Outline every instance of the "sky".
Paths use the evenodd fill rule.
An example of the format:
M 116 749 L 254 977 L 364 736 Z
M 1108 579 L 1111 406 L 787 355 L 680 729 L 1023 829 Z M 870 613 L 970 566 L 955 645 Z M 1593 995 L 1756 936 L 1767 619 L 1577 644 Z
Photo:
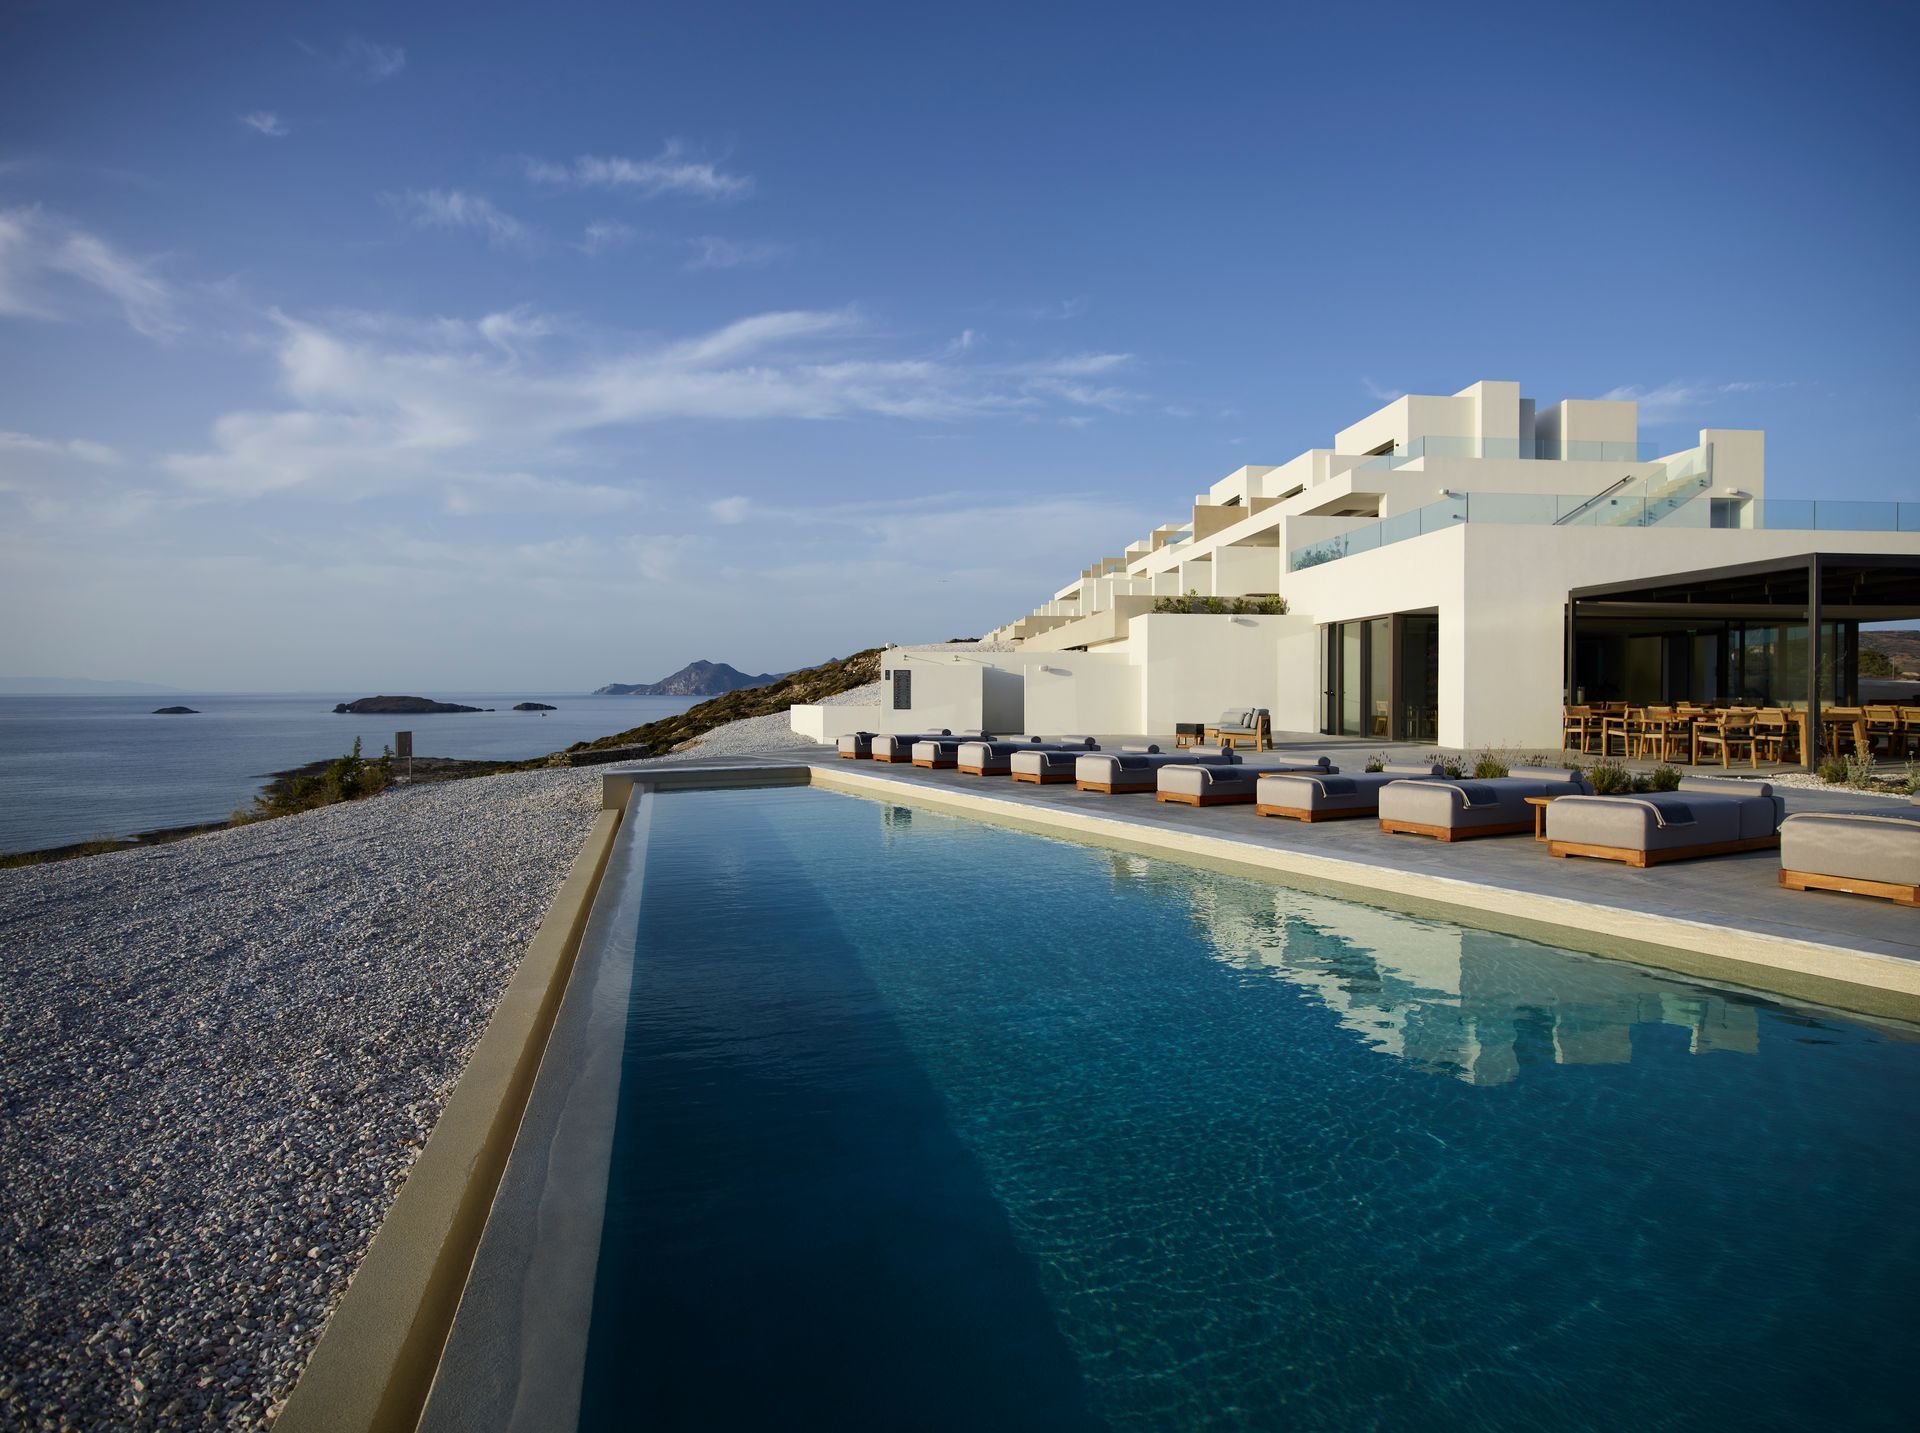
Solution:
M 1403 391 L 1450 393 L 1482 378 L 1519 380 L 1533 398 L 1638 396 L 1644 436 L 1687 447 L 1701 426 L 1766 428 L 1770 496 L 1917 499 L 1920 129 L 1914 11 L 1894 5 L 1351 6 L 535 4 L 12 3 L 0 8 L 0 674 L 143 680 L 201 690 L 567 690 L 656 678 L 696 657 L 780 671 L 873 645 L 967 637 L 1020 615 L 1243 463 L 1282 463 Z

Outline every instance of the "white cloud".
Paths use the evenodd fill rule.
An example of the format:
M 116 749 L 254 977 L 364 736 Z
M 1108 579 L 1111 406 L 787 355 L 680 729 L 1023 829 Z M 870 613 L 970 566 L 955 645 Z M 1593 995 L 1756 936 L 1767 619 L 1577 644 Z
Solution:
M 689 271 L 762 267 L 787 251 L 786 245 L 768 241 L 747 241 L 708 236 L 688 240 L 694 252 L 685 265 Z
M 1641 419 L 1651 423 L 1671 422 L 1695 413 L 1730 394 L 1771 391 L 1792 385 L 1765 381 L 1741 381 L 1706 383 L 1673 380 L 1653 387 L 1623 384 L 1601 395 L 1601 399 L 1637 402 Z
M 416 321 L 360 314 L 319 321 L 274 315 L 279 382 L 292 404 L 283 410 L 229 412 L 214 423 L 208 448 L 165 458 L 164 468 L 193 489 L 242 497 L 298 487 L 347 499 L 423 484 L 457 492 L 469 509 L 534 492 L 528 481 L 587 480 L 554 496 L 575 503 L 608 501 L 589 468 L 593 449 L 608 431 L 671 421 L 827 420 L 868 417 L 947 422 L 998 415 L 1043 415 L 1064 406 L 1120 408 L 1131 395 L 1080 383 L 1078 374 L 1117 367 L 1122 355 L 1081 355 L 1017 365 L 965 362 L 953 356 L 874 356 L 877 339 L 854 310 L 774 312 L 754 315 L 708 332 L 674 340 L 629 339 L 610 350 L 604 335 L 582 336 L 540 313 L 519 308 L 473 320 Z M 731 510 L 723 496 L 709 513 L 723 522 Z
M 416 228 L 465 229 L 481 233 L 494 248 L 526 250 L 537 247 L 539 237 L 527 225 L 498 208 L 486 197 L 455 189 L 409 190 L 387 201 Z
M 670 139 L 655 158 L 640 160 L 616 156 L 579 156 L 570 163 L 528 157 L 521 162 L 524 174 L 536 183 L 569 188 L 595 188 L 631 192 L 645 198 L 676 194 L 712 199 L 739 197 L 752 191 L 752 178 L 724 173 L 714 163 L 686 158 L 683 142 Z
M 619 220 L 603 219 L 590 222 L 584 229 L 582 240 L 576 247 L 588 255 L 596 255 L 632 242 L 637 236 L 637 229 Z
M 575 516 L 603 515 L 631 507 L 642 496 L 637 490 L 596 483 L 585 483 L 522 472 L 494 474 L 473 473 L 451 480 L 442 500 L 446 511 L 455 515 L 470 516 L 515 513 Z
M 336 50 L 327 52 L 303 41 L 298 43 L 303 50 L 339 76 L 362 83 L 375 84 L 397 77 L 406 67 L 406 51 L 402 46 L 377 44 L 357 35 L 352 35 Z
M 722 524 L 732 525 L 741 523 L 746 518 L 750 505 L 750 500 L 744 496 L 730 496 L 713 501 L 708 506 L 708 511 L 714 520 Z
M 1405 390 L 1388 388 L 1378 384 L 1370 377 L 1362 375 L 1360 382 L 1368 395 L 1377 402 L 1384 403 L 1394 402 L 1405 395 Z
M 151 271 L 151 264 L 123 254 L 106 241 L 35 206 L 0 210 L 0 315 L 54 319 L 69 317 L 75 284 L 107 296 L 118 304 L 128 325 L 147 337 L 165 339 L 180 331 L 174 289 Z
M 235 117 L 238 123 L 266 137 L 284 137 L 290 132 L 287 126 L 274 111 L 256 110 Z

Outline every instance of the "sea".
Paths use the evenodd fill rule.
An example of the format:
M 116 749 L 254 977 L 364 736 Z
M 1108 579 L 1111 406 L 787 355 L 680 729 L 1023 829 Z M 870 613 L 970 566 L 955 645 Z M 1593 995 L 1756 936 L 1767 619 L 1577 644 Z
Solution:
M 219 820 L 248 805 L 271 774 L 348 752 L 357 736 L 366 755 L 378 756 L 399 730 L 412 730 L 415 756 L 523 760 L 683 712 L 701 698 L 516 693 L 436 693 L 434 699 L 496 710 L 468 714 L 362 716 L 333 713 L 339 694 L 268 694 L 176 693 L 138 695 L 0 696 L 0 853 L 11 853 Z M 511 711 L 521 701 L 541 701 L 557 708 L 540 714 Z M 159 716 L 156 707 L 191 706 L 198 716 Z

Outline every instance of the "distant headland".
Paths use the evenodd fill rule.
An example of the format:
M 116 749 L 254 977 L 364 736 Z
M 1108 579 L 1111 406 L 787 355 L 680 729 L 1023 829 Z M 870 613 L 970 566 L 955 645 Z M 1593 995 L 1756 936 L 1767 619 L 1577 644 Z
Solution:
M 630 684 L 612 683 L 595 690 L 596 695 L 693 696 L 715 696 L 734 691 L 770 685 L 786 674 L 780 673 L 749 675 L 725 663 L 714 663 L 704 660 L 696 660 L 658 682 Z

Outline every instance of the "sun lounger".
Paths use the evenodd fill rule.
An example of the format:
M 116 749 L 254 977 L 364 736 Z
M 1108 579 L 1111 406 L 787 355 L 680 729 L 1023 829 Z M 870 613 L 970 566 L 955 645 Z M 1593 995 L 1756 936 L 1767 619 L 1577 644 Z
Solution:
M 1037 784 L 1065 784 L 1074 782 L 1076 764 L 1080 756 L 1089 750 L 1099 750 L 1089 739 L 1089 745 L 1081 747 L 1024 747 L 1012 753 L 1008 759 L 1008 767 L 1013 781 Z
M 1590 792 L 1590 785 L 1564 768 L 1521 768 L 1527 774 L 1491 779 L 1396 779 L 1381 789 L 1377 804 L 1381 832 L 1416 834 L 1449 841 L 1533 831 L 1534 821 L 1526 796 L 1565 796 Z
M 1259 815 L 1291 818 L 1306 822 L 1378 816 L 1380 792 L 1395 780 L 1419 780 L 1443 776 L 1443 768 L 1437 764 L 1388 763 L 1378 772 L 1341 775 L 1261 773 L 1256 789 L 1256 810 Z
M 1840 892 L 1888 899 L 1907 906 L 1920 906 L 1920 809 L 1909 808 L 1900 814 L 1802 813 L 1786 818 L 1780 829 L 1780 885 L 1788 889 Z
M 1229 749 L 1203 746 L 1173 753 L 1162 752 L 1156 744 L 1141 747 L 1123 746 L 1118 753 L 1085 754 L 1078 757 L 1075 766 L 1075 782 L 1078 790 L 1117 794 L 1156 791 L 1159 769 L 1172 765 L 1234 765 L 1240 758 Z
M 1677 791 L 1626 795 L 1582 795 L 1556 800 L 1545 809 L 1545 830 L 1550 857 L 1584 856 L 1618 861 L 1637 867 L 1678 860 L 1779 846 L 1784 803 L 1767 782 L 1685 777 Z
M 911 763 L 917 767 L 933 769 L 951 769 L 957 765 L 959 749 L 978 738 L 970 735 L 950 735 L 924 739 L 914 744 L 911 750 Z
M 872 747 L 876 733 L 862 731 L 842 734 L 838 739 L 838 758 L 848 760 L 871 759 L 873 754 Z
M 1051 741 L 1031 736 L 1023 741 L 968 741 L 960 747 L 957 756 L 957 770 L 964 774 L 983 775 L 1007 774 L 1011 769 L 1011 758 L 1019 752 L 1046 750 L 1082 752 L 1099 749 L 1092 737 L 1065 737 Z
M 1323 755 L 1311 763 L 1303 762 L 1285 766 L 1236 764 L 1228 765 L 1196 765 L 1180 764 L 1162 767 L 1157 774 L 1156 801 L 1163 803 L 1183 804 L 1198 807 L 1255 802 L 1258 780 L 1282 772 L 1329 776 L 1338 772 Z
M 943 730 L 938 732 L 909 734 L 875 734 L 871 743 L 872 760 L 889 763 L 907 763 L 912 759 L 912 747 L 920 742 L 955 735 L 949 731 Z M 961 734 L 964 739 L 971 739 L 981 734 L 970 732 Z

